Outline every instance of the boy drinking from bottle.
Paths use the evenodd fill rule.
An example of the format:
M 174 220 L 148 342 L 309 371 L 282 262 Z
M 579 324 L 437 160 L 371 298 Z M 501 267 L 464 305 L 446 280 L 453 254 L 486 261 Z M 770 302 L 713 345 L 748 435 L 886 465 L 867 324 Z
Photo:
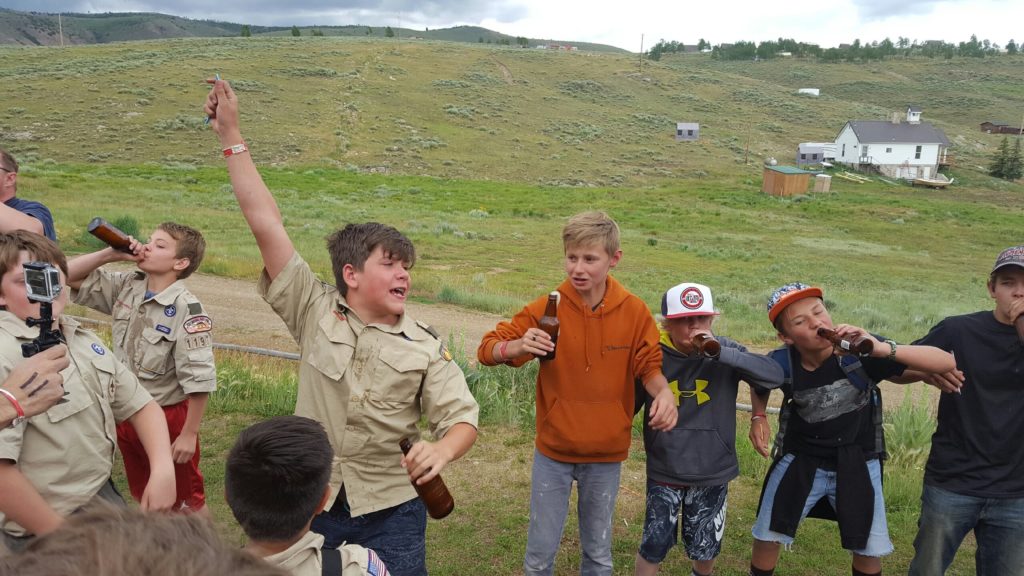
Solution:
M 129 252 L 108 248 L 71 259 L 69 263 L 69 285 L 76 290 L 74 302 L 112 316 L 111 333 L 115 356 L 129 367 L 162 408 L 170 434 L 172 455 L 174 460 L 177 496 L 175 510 L 207 513 L 203 476 L 200 471 L 199 431 L 209 395 L 216 387 L 212 334 L 212 321 L 197 298 L 190 293 L 182 282 L 200 266 L 205 250 L 205 242 L 199 230 L 172 222 L 164 222 L 155 229 L 144 246 L 130 237 Z M 130 426 L 118 426 L 118 445 L 123 457 L 129 487 L 133 498 L 140 499 L 149 474 L 147 461 L 138 437 Z M 138 269 L 131 272 L 109 272 L 99 266 L 116 261 L 135 261 Z
M 955 366 L 952 356 L 932 346 L 901 345 L 875 336 L 860 328 L 846 324 L 834 326 L 820 288 L 793 282 L 774 290 L 767 304 L 768 316 L 785 346 L 769 354 L 783 367 L 785 377 L 782 389 L 784 395 L 772 463 L 763 486 L 757 519 L 753 528 L 754 541 L 750 572 L 754 576 L 773 575 L 782 545 L 791 545 L 799 525 L 807 515 L 835 518 L 838 523 L 842 547 L 852 553 L 852 575 L 860 576 L 881 574 L 881 558 L 894 550 L 888 534 L 881 480 L 881 462 L 886 456 L 882 426 L 882 404 L 877 382 L 898 379 L 908 369 L 921 372 L 946 372 Z M 817 332 L 821 328 L 833 328 L 839 337 L 851 342 L 863 337 L 872 341 L 871 353 L 861 357 L 850 355 Z M 771 429 L 765 417 L 752 421 L 751 436 L 762 455 L 767 456 L 767 438 Z M 764 414 L 770 390 L 762 390 L 752 396 L 755 416 Z M 905 381 L 917 381 L 918 375 L 908 375 Z
M 557 314 L 560 325 L 556 359 L 541 363 L 536 386 L 536 436 L 531 485 L 530 518 L 524 567 L 526 575 L 551 574 L 566 518 L 572 482 L 577 482 L 582 574 L 612 574 L 611 525 L 619 483 L 621 464 L 628 454 L 634 405 L 634 381 L 640 379 L 653 400 L 649 413 L 651 427 L 660 430 L 672 430 L 677 418 L 673 395 L 661 370 L 662 357 L 657 327 L 647 306 L 608 274 L 621 259 L 618 224 L 603 212 L 585 212 L 571 217 L 563 229 L 564 264 L 567 277 L 557 289 L 561 297 Z M 484 365 L 508 364 L 519 367 L 535 357 L 542 359 L 556 348 L 548 334 L 537 325 L 549 299 L 547 293 L 528 304 L 508 322 L 503 322 L 484 336 L 477 350 L 478 360 Z
M 713 335 L 712 325 L 719 312 L 715 310 L 711 290 L 702 284 L 684 283 L 670 288 L 662 296 L 661 313 L 663 318 L 660 344 L 663 355 L 662 368 L 676 401 L 678 414 L 677 427 L 666 431 L 654 429 L 644 417 L 644 444 L 646 452 L 647 486 L 645 522 L 635 568 L 635 576 L 651 576 L 658 573 L 660 565 L 681 534 L 694 576 L 710 576 L 721 549 L 726 517 L 728 483 L 740 473 L 735 450 L 736 420 L 735 406 L 740 379 L 764 389 L 773 389 L 782 385 L 783 371 L 781 366 L 766 356 L 750 352 L 742 345 L 726 337 Z M 704 337 L 715 338 L 720 349 L 711 354 L 705 339 L 703 350 L 698 346 Z M 649 414 L 652 404 L 649 398 L 644 402 L 645 416 Z M 752 426 L 765 414 L 755 414 Z

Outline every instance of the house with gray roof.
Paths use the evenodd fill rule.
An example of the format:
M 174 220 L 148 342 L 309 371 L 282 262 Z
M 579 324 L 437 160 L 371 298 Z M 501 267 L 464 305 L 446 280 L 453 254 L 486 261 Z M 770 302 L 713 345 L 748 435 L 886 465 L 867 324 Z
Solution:
M 921 121 L 922 108 L 911 106 L 907 108 L 905 120 L 900 120 L 896 113 L 891 120 L 849 120 L 836 137 L 836 161 L 860 169 L 873 169 L 889 177 L 911 180 L 918 178 L 935 178 L 940 166 L 948 164 L 947 154 L 950 143 L 943 131 L 929 123 Z

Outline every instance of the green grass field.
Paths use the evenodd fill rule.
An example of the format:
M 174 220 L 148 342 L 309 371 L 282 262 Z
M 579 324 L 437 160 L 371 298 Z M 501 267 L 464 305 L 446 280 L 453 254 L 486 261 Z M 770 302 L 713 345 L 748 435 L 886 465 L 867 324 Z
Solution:
M 134 219 L 143 232 L 168 219 L 202 228 L 209 244 L 203 272 L 254 279 L 262 264 L 235 203 L 215 139 L 202 124 L 203 79 L 217 72 L 234 83 L 242 103 L 243 131 L 299 250 L 326 279 L 331 277 L 322 238 L 345 222 L 377 220 L 399 227 L 416 243 L 413 297 L 508 314 L 562 279 L 559 233 L 566 217 L 585 209 L 604 209 L 622 225 L 624 258 L 614 274 L 654 309 L 663 290 L 682 280 L 710 285 L 722 314 L 715 331 L 764 349 L 775 341 L 763 307 L 772 288 L 796 280 L 823 285 L 833 317 L 906 342 L 922 335 L 942 317 L 991 307 L 984 283 L 994 257 L 1003 247 L 1024 242 L 1023 187 L 987 177 L 982 170 L 1001 138 L 977 132 L 982 120 L 1014 120 L 1024 101 L 1017 87 L 1021 58 L 939 61 L 912 59 L 865 65 L 825 65 L 788 59 L 764 63 L 715 62 L 701 56 L 668 57 L 637 72 L 635 59 L 611 54 L 555 53 L 433 42 L 398 42 L 334 37 L 163 41 L 56 49 L 0 48 L 0 142 L 22 161 L 19 196 L 46 201 L 55 214 L 62 245 L 69 254 L 94 249 L 84 227 L 93 216 Z M 456 515 L 429 528 L 430 567 L 437 574 L 518 574 L 525 542 L 533 418 L 531 373 L 485 370 L 469 374 L 484 408 L 484 426 L 474 451 L 445 473 L 458 501 Z M 916 103 L 954 142 L 956 186 L 938 192 L 885 183 L 854 184 L 833 179 L 831 192 L 780 200 L 760 193 L 762 157 L 772 155 L 787 163 L 799 141 L 831 139 L 846 120 L 878 118 Z M 223 457 L 241 427 L 263 417 L 290 411 L 294 395 L 292 366 L 219 355 L 221 383 L 202 433 L 211 507 L 229 537 L 240 538 L 221 497 Z M 895 420 L 890 435 L 916 437 L 887 471 L 890 529 L 898 551 L 885 563 L 887 572 L 904 570 L 911 556 L 928 413 Z M 749 559 L 749 531 L 765 465 L 746 447 L 746 418 L 738 416 L 742 475 L 733 485 L 726 544 L 718 574 L 742 574 Z M 615 540 L 616 574 L 630 573 L 643 517 L 643 452 L 637 443 L 623 473 Z M 801 528 L 796 550 L 784 555 L 779 574 L 846 573 L 848 562 L 832 525 L 812 522 Z M 571 516 L 557 574 L 576 573 L 578 546 Z M 683 145 L 672 140 L 675 121 L 701 121 L 702 141 Z M 966 544 L 952 573 L 971 574 L 971 543 Z M 796 97 L 797 87 L 821 87 L 819 99 Z M 665 573 L 680 573 L 684 562 L 674 553 Z

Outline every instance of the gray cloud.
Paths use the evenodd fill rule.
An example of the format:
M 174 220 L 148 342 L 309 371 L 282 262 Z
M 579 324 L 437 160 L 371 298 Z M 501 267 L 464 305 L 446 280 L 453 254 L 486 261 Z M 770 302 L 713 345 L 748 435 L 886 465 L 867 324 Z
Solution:
M 855 0 L 855 4 L 864 20 L 882 20 L 892 16 L 917 15 L 929 14 L 935 6 L 944 2 L 944 0 Z
M 516 0 L 346 0 L 340 2 L 336 0 L 259 0 L 235 3 L 212 3 L 208 0 L 2 0 L 0 6 L 19 11 L 96 13 L 109 12 L 156 12 L 197 19 L 205 19 L 264 25 L 341 25 L 352 24 L 418 26 L 446 26 L 457 23 L 474 23 L 488 18 L 503 22 L 513 22 L 527 16 L 527 8 Z

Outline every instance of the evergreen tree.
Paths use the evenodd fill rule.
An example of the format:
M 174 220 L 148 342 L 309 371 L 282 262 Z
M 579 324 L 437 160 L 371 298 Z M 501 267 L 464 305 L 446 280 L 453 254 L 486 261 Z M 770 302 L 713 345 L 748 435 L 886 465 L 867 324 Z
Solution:
M 247 25 L 242 25 L 240 35 L 242 37 L 251 37 L 251 30 L 250 26 L 246 24 Z
M 394 38 L 395 34 L 391 27 L 387 25 L 385 32 L 385 36 L 389 38 Z
M 1004 178 L 1010 181 L 1020 179 L 1024 174 L 1024 165 L 1022 165 L 1021 144 L 1019 136 L 1015 141 L 1014 147 L 1007 160 L 1004 171 Z
M 1018 46 L 1012 38 L 1006 45 L 1006 50 L 1007 54 L 1013 55 L 1018 53 Z
M 294 24 L 291 30 L 291 34 L 294 38 L 295 37 L 301 36 L 301 31 Z
M 365 32 L 365 36 L 366 34 L 368 36 L 373 34 L 373 30 L 372 27 L 367 27 Z
M 1009 146 L 1008 138 L 1004 137 L 994 158 L 992 163 L 989 168 L 989 174 L 995 177 L 1002 178 L 1006 178 L 1007 168 L 1007 164 L 1010 158 L 1011 154 Z

